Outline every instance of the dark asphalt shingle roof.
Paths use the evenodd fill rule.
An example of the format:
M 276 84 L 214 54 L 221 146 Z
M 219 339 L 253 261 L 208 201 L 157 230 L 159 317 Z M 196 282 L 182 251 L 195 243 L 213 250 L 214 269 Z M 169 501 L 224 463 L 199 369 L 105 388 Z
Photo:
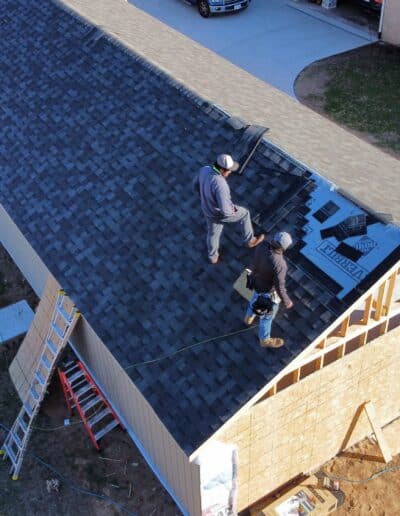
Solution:
M 1 180 L 0 201 L 49 268 L 123 367 L 155 358 L 202 340 L 243 329 L 242 319 L 246 303 L 231 286 L 252 257 L 249 251 L 241 247 L 236 233 L 230 228 L 224 232 L 224 263 L 214 268 L 206 263 L 205 224 L 190 183 L 197 168 L 220 152 L 241 153 L 236 144 L 242 133 L 224 113 L 195 96 L 168 77 L 48 1 L 37 4 L 22 0 L 1 2 L 3 15 L 0 20 L 0 160 Z M 231 186 L 235 200 L 250 207 L 257 228 L 268 231 L 289 229 L 297 242 L 288 255 L 290 266 L 288 287 L 296 306 L 289 314 L 282 309 L 275 322 L 274 333 L 285 336 L 286 347 L 272 352 L 259 347 L 253 331 L 200 345 L 152 365 L 129 369 L 130 376 L 183 449 L 190 454 L 312 341 L 353 301 L 356 286 L 361 292 L 377 278 L 373 264 L 362 283 L 353 281 L 343 296 L 344 287 L 318 258 L 309 259 L 307 238 L 313 225 L 311 211 L 321 179 L 289 159 L 263 140 L 252 157 L 243 176 L 232 177 Z M 397 258 L 387 250 L 386 268 Z

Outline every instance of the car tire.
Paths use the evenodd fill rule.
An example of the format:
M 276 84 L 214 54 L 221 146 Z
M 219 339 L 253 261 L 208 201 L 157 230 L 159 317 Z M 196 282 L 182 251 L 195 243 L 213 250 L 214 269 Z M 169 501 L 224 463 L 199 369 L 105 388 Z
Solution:
M 210 16 L 210 8 L 207 0 L 198 0 L 197 4 L 199 13 L 202 17 L 207 18 Z

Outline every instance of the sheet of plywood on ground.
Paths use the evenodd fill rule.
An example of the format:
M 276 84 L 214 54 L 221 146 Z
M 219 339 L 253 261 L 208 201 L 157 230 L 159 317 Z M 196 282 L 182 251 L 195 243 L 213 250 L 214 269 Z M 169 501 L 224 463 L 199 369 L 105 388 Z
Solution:
M 238 510 L 242 510 L 292 478 L 322 464 L 340 452 L 357 410 L 367 399 L 374 403 L 378 423 L 385 425 L 400 415 L 398 400 L 400 396 L 400 378 L 398 374 L 400 327 L 396 329 L 326 367 L 308 376 L 297 383 L 255 405 L 235 420 L 218 436 L 218 440 L 238 446 L 239 459 L 239 487 Z M 345 445 L 349 447 L 371 433 L 371 426 L 364 409 Z
M 372 402 L 368 402 L 363 406 L 367 414 L 369 421 L 374 432 L 380 449 L 382 453 L 384 459 L 387 464 L 392 459 L 392 455 L 381 428 L 378 423 L 374 406 Z
M 49 275 L 44 291 L 36 311 L 34 319 L 9 369 L 10 375 L 18 394 L 23 401 L 32 382 L 34 373 L 38 365 L 41 354 L 53 313 L 54 307 L 60 287 L 53 277 Z
M 196 516 L 201 514 L 200 485 L 200 469 L 198 465 L 189 462 L 188 457 L 178 445 L 156 414 L 153 409 L 140 391 L 133 383 L 125 371 L 90 326 L 84 318 L 74 333 L 72 343 L 83 359 L 95 380 L 101 379 L 100 386 L 104 394 L 117 410 L 137 439 L 136 443 L 146 450 L 146 457 L 166 481 L 189 514 Z

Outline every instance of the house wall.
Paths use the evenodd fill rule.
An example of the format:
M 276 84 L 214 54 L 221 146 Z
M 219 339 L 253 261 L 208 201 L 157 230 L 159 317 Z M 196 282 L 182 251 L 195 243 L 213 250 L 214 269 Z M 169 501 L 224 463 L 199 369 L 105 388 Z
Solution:
M 201 513 L 199 466 L 190 463 L 187 457 L 166 429 L 148 403 L 119 364 L 82 316 L 72 336 L 72 342 L 82 356 L 93 377 L 98 380 L 104 393 L 124 420 L 130 433 L 152 469 L 183 510 L 191 515 L 196 516 Z M 47 332 L 59 286 L 41 260 L 0 204 L 0 240 L 34 290 L 41 299 L 35 315 L 35 320 L 10 367 L 10 374 L 17 391 L 21 398 L 25 398 L 28 387 L 32 380 Z
M 366 401 L 372 401 L 375 407 L 379 424 L 384 425 L 400 415 L 400 378 L 398 373 L 400 360 L 400 327 L 359 349 L 275 395 L 260 402 L 233 421 L 223 434 L 218 436 L 219 441 L 237 445 L 239 460 L 238 483 L 239 487 L 238 510 L 244 509 L 300 473 L 305 473 L 334 457 L 341 449 L 358 408 Z M 346 446 L 350 446 L 373 432 L 363 411 Z
M 108 398 L 131 430 L 139 447 L 152 468 L 168 490 L 173 491 L 181 506 L 189 514 L 195 516 L 201 514 L 200 486 L 200 473 L 199 466 L 189 462 L 188 457 L 181 449 L 140 392 L 135 386 L 126 373 L 86 321 L 82 319 L 73 334 L 72 343 L 78 352 Z
M 37 254 L 30 245 L 19 229 L 12 220 L 2 205 L 0 203 L 0 241 L 18 267 L 23 273 L 23 275 L 38 296 L 41 297 L 47 280 L 48 274 L 47 268 Z
M 382 38 L 385 42 L 390 43 L 396 45 L 400 45 L 400 4 L 399 0 L 385 0 L 383 15 L 382 26 Z

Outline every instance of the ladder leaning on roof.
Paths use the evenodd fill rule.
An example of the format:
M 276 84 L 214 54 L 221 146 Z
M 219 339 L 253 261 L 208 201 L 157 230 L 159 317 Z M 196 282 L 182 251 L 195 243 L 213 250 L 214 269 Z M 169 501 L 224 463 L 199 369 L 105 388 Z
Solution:
M 58 359 L 66 345 L 79 316 L 77 309 L 73 306 L 69 308 L 65 306 L 68 299 L 64 291 L 59 290 L 45 341 L 42 349 L 41 355 L 22 407 L 0 450 L 4 460 L 8 457 L 11 463 L 10 474 L 13 480 L 17 480 L 33 427 L 33 422 L 39 410 Z

